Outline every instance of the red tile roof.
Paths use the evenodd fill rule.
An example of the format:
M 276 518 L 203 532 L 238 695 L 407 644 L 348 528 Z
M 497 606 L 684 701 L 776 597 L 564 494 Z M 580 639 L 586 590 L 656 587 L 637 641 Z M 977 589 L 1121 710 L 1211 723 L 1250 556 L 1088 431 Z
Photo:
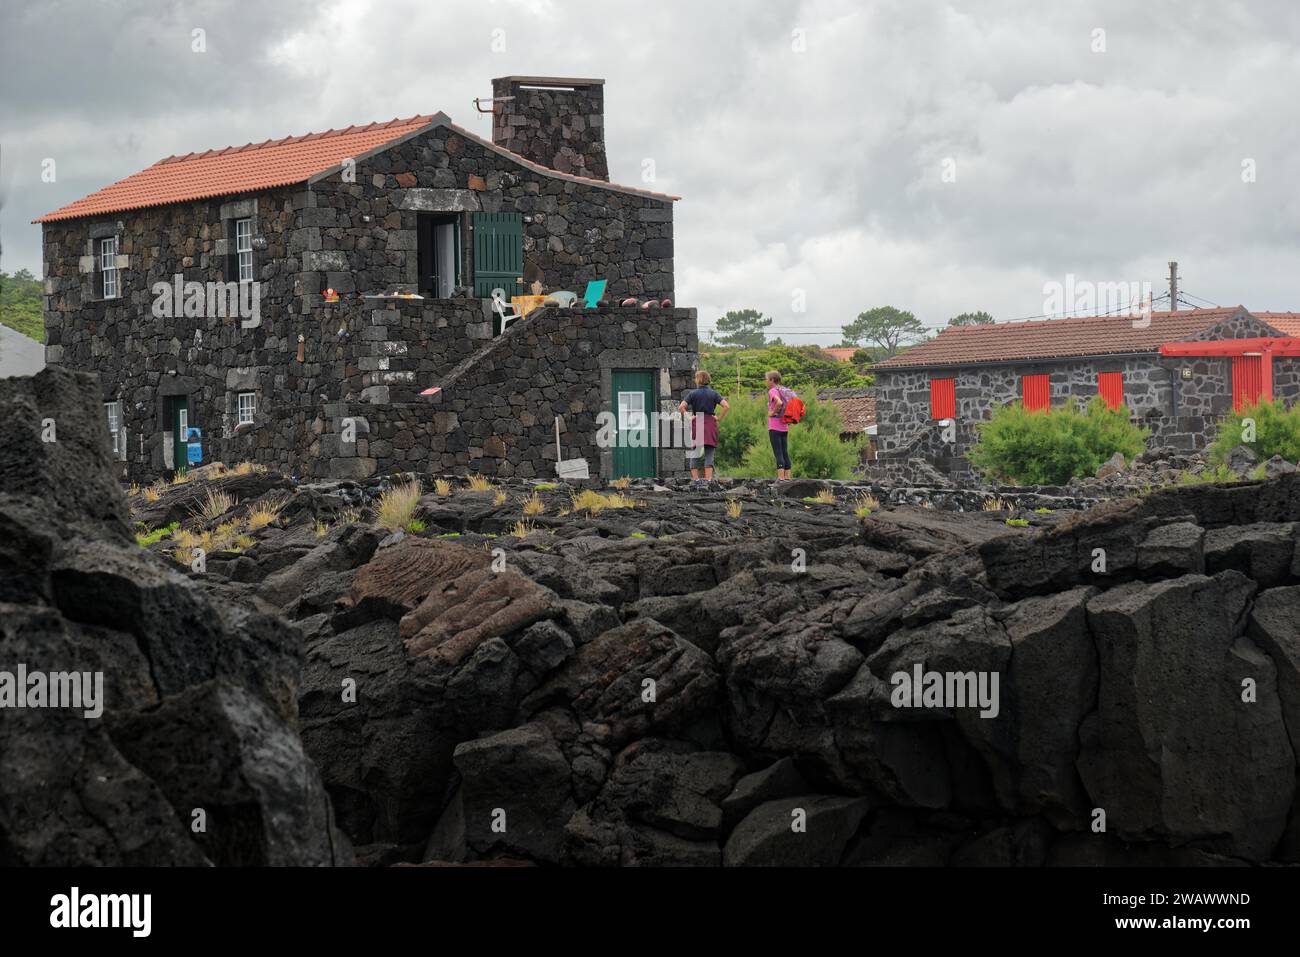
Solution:
M 858 351 L 859 347 L 821 347 L 821 351 L 829 355 L 837 361 L 846 363 L 851 361 L 854 354 Z
M 831 397 L 827 400 L 834 404 L 840 414 L 842 430 L 844 434 L 865 432 L 870 426 L 876 425 L 876 400 L 874 396 L 859 396 Z
M 1136 316 L 1078 317 L 944 328 L 938 335 L 874 366 L 878 370 L 939 366 L 962 366 L 980 363 L 1112 354 L 1153 353 L 1165 342 L 1188 338 L 1244 310 L 1241 306 L 1153 313 L 1147 326 L 1135 325 Z M 1267 316 L 1291 316 L 1300 330 L 1300 314 L 1252 313 L 1281 331 L 1290 334 Z
M 1285 335 L 1300 337 L 1300 313 L 1292 312 L 1260 312 L 1252 311 L 1251 315 L 1263 321 Z
M 303 182 L 312 176 L 426 126 L 434 119 L 429 115 L 265 141 L 261 143 L 170 157 L 34 221 L 41 223 L 165 205 L 248 192 Z
M 445 114 L 430 114 L 262 142 L 171 157 L 33 221 L 41 223 L 93 216 L 251 192 L 300 183 L 333 169 L 349 157 L 357 158 L 431 125 L 443 123 L 459 134 L 544 175 L 672 202 L 678 197 L 563 173 L 539 165 L 450 123 Z

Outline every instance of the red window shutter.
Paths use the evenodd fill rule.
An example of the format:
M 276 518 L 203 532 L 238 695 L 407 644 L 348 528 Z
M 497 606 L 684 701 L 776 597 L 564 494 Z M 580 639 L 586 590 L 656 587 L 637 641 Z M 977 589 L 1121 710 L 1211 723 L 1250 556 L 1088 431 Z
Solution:
M 1050 407 L 1050 376 L 1046 374 L 1022 376 L 1022 397 L 1025 408 L 1031 411 L 1048 411 Z
M 1235 412 L 1240 412 L 1259 402 L 1263 391 L 1262 357 L 1257 355 L 1233 356 L 1232 367 L 1232 379 L 1233 407 Z
M 955 379 L 949 378 L 947 379 L 930 379 L 931 419 L 939 420 L 956 418 L 955 395 Z
M 1112 410 L 1118 409 L 1123 403 L 1123 374 L 1118 372 L 1108 372 L 1098 374 L 1098 393 Z

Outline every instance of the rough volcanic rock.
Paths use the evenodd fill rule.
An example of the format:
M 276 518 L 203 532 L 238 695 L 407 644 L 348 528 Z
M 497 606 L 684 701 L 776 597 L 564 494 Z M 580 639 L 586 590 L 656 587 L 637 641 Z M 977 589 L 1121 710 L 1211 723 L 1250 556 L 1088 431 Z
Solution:
M 450 542 L 405 537 L 390 547 L 379 548 L 368 562 L 357 569 L 353 577 L 347 601 L 356 612 L 352 620 L 358 621 L 380 615 L 398 620 L 418 606 L 435 587 L 454 580 L 472 569 L 487 569 L 491 560 L 487 553 Z
M 528 714 L 553 704 L 565 703 L 604 745 L 615 747 L 651 733 L 670 733 L 683 729 L 717 706 L 718 677 L 712 661 L 703 651 L 652 620 L 640 619 L 610 630 L 586 645 L 523 703 Z
M 577 863 L 632 866 L 693 865 L 718 866 L 722 857 L 720 844 L 725 820 L 719 804 L 743 772 L 742 761 L 729 753 L 696 751 L 688 743 L 646 738 L 629 746 L 616 757 L 608 782 L 593 802 L 581 809 L 567 825 L 570 858 Z
M 427 656 L 453 666 L 471 654 L 487 639 L 519 631 L 556 612 L 554 594 L 513 571 L 498 572 L 480 568 L 468 571 L 452 580 L 436 586 L 416 609 L 401 619 L 401 629 L 408 653 L 414 656 Z
M 132 716 L 111 730 L 112 739 L 124 755 L 156 782 L 193 832 L 195 841 L 215 864 L 234 866 L 317 866 L 349 863 L 350 849 L 334 827 L 330 803 L 315 767 L 307 757 L 298 738 L 261 700 L 239 687 L 221 679 L 167 698 L 158 709 Z M 202 742 L 202 751 L 195 750 L 195 742 Z
M 776 756 L 797 754 L 808 757 L 825 774 L 839 780 L 845 775 L 832 721 L 827 712 L 827 700 L 846 685 L 862 665 L 863 656 L 850 645 L 836 637 L 828 624 L 774 624 L 752 631 L 738 630 L 719 647 L 718 659 L 727 683 L 727 722 L 734 740 L 745 752 Z
M 170 541 L 135 546 L 88 383 L 58 372 L 0 385 L 0 505 L 0 660 L 104 673 L 103 717 L 62 709 L 7 710 L 0 726 L 0 863 L 333 863 L 355 858 L 366 865 L 522 862 L 587 866 L 766 864 L 1035 865 L 1057 863 L 1215 864 L 1300 860 L 1300 805 L 1295 798 L 1300 705 L 1299 473 L 1260 482 L 1181 486 L 1068 514 L 1030 508 L 1078 508 L 1156 472 L 1200 467 L 1173 454 L 1080 487 L 1016 492 L 962 487 L 881 490 L 865 521 L 855 513 L 864 486 L 825 482 L 726 482 L 708 489 L 635 481 L 605 508 L 579 509 L 559 483 L 502 482 L 505 498 L 453 485 L 419 504 L 426 531 L 393 535 L 372 526 L 374 498 L 400 477 L 302 486 L 276 476 L 197 469 L 188 483 L 130 499 L 150 524 L 184 512 L 184 533 L 200 536 L 274 499 L 279 517 L 209 556 L 207 575 L 165 559 Z M 975 700 L 899 698 L 900 677 L 921 671 Z M 212 489 L 227 489 L 241 501 L 216 520 L 187 514 Z M 34 425 L 53 418 L 60 439 L 40 444 Z M 191 832 L 194 809 L 207 810 L 207 832 Z M 1107 833 L 1091 832 L 1097 808 L 1107 811 Z M 537 526 L 522 538 L 507 533 L 523 518 Z M 828 488 L 834 503 L 799 501 Z M 521 514 L 535 495 L 543 512 Z
M 1152 585 L 1128 584 L 1094 597 L 1088 603 L 1089 624 L 1097 642 L 1100 670 L 1097 711 L 1083 723 L 1079 770 L 1092 801 L 1106 811 L 1108 830 L 1127 839 L 1145 840 L 1160 835 L 1180 844 L 1193 841 L 1211 850 L 1253 860 L 1266 860 L 1282 834 L 1295 790 L 1295 759 L 1283 721 L 1274 663 L 1241 631 L 1255 584 L 1230 570 L 1211 578 L 1194 574 Z M 1255 684 L 1255 700 L 1243 700 L 1246 679 Z
M 839 864 L 845 849 L 869 809 L 869 802 L 863 798 L 809 794 L 765 803 L 751 811 L 732 833 L 724 846 L 724 866 L 824 866 Z
M 1205 530 L 1191 522 L 1176 522 L 1152 528 L 1138 546 L 1137 561 L 1137 571 L 1144 577 L 1158 576 L 1171 577 L 1189 573 L 1201 573 L 1205 571 Z
M 1268 590 L 1257 596 L 1249 616 L 1247 633 L 1269 656 L 1276 669 L 1278 689 L 1286 726 L 1293 752 L 1300 758 L 1300 585 Z
M 731 828 L 761 803 L 808 792 L 808 783 L 791 758 L 785 757 L 761 770 L 745 776 L 738 781 L 732 791 L 722 802 L 722 809 L 727 827 Z
M 454 760 L 461 777 L 461 798 L 466 840 L 471 851 L 482 856 L 522 856 L 535 861 L 559 863 L 564 845 L 563 825 L 576 810 L 570 791 L 570 766 L 545 724 L 532 723 L 461 744 L 455 750 Z
M 1095 705 L 1098 680 L 1097 652 L 1088 628 L 1086 608 L 1094 589 L 1078 588 L 1055 595 L 1025 599 L 1008 609 L 1001 621 L 1011 645 L 1010 661 L 1001 681 L 1001 711 L 993 721 L 968 722 L 964 727 L 989 760 L 994 787 L 1003 808 L 1009 811 L 1042 813 L 1065 831 L 1074 828 L 1087 811 L 1087 800 L 1075 766 L 1079 726 Z
M 1206 535 L 1205 550 L 1206 573 L 1213 574 L 1233 568 L 1253 579 L 1260 588 L 1269 588 L 1284 582 L 1291 573 L 1296 539 L 1296 523 L 1257 523 L 1213 529 Z
M 134 865 L 228 863 L 341 863 L 351 855 L 329 826 L 329 806 L 293 733 L 302 652 L 295 632 L 282 621 L 214 599 L 203 586 L 134 544 L 127 527 L 125 500 L 115 483 L 97 381 L 53 366 L 31 379 L 0 379 L 0 570 L 5 604 L 0 609 L 0 663 L 32 673 L 80 674 L 95 705 L 23 708 L 8 700 L 0 727 L 0 861 L 13 865 Z M 236 830 L 192 832 L 194 807 L 211 806 L 214 826 L 234 804 L 239 813 L 223 819 Z

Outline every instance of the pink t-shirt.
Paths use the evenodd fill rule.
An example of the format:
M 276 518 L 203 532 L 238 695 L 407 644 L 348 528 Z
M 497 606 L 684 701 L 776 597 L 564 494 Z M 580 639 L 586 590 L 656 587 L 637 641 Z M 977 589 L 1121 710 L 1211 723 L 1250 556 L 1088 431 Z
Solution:
M 779 415 L 771 414 L 782 408 L 783 400 L 779 388 L 774 386 L 769 391 L 769 409 L 768 428 L 775 431 L 788 432 L 788 426 Z

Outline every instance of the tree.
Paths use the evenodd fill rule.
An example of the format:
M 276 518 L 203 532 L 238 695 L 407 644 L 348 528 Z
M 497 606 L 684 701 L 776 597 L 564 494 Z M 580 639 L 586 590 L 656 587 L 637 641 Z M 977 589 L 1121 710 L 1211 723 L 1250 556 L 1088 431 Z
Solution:
M 859 346 L 865 345 L 873 346 L 879 358 L 886 358 L 895 354 L 905 345 L 914 343 L 927 337 L 927 328 L 911 312 L 900 310 L 891 306 L 882 306 L 860 313 L 855 321 L 842 327 L 843 340 L 850 345 Z
M 761 312 L 751 309 L 730 311 L 716 322 L 717 344 L 721 345 L 740 346 L 746 348 L 761 348 L 769 344 L 764 330 L 772 324 L 772 319 L 764 317 Z M 771 344 L 779 343 L 778 339 Z
M 44 330 L 42 296 L 42 283 L 26 269 L 20 269 L 11 276 L 0 270 L 0 323 L 40 342 L 44 342 Z
M 982 311 L 975 312 L 964 312 L 950 319 L 948 323 L 949 326 L 961 326 L 990 324 L 994 322 L 993 318 L 989 313 Z
M 867 387 L 874 381 L 859 364 L 838 362 L 823 353 L 818 346 L 770 345 L 762 350 L 749 350 L 733 348 L 705 349 L 700 354 L 700 366 L 711 374 L 714 388 L 730 397 L 738 393 L 765 392 L 764 374 L 774 368 L 782 373 L 783 384 L 797 390 L 814 391 L 820 388 L 848 389 Z

